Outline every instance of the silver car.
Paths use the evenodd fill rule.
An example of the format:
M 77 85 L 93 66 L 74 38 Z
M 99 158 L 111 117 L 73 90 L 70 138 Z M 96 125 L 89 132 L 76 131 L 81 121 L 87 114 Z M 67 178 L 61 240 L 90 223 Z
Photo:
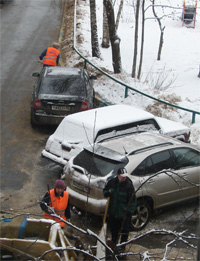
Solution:
M 117 169 L 122 167 L 126 168 L 135 188 L 138 203 L 136 212 L 132 215 L 132 226 L 133 230 L 140 230 L 146 226 L 152 214 L 155 209 L 162 208 L 170 205 L 199 197 L 200 149 L 191 144 L 187 144 L 169 137 L 147 132 L 137 133 L 116 138 L 110 139 L 100 144 L 95 144 L 84 149 L 76 156 L 70 159 L 64 168 L 64 173 L 69 192 L 71 199 L 71 204 L 78 208 L 92 213 L 98 215 L 102 215 L 105 210 L 106 199 L 104 198 L 102 190 L 106 181 L 116 175 Z

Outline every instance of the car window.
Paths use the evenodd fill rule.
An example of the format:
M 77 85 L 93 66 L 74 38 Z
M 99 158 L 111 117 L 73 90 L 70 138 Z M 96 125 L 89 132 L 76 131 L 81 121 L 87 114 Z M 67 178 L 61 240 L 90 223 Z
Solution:
M 85 83 L 82 78 L 78 75 L 59 75 L 59 77 L 56 75 L 46 75 L 46 77 L 42 79 L 41 85 L 40 88 L 40 94 L 54 94 L 69 95 L 84 96 L 85 87 Z
M 44 72 L 43 70 L 40 74 L 40 76 L 37 80 L 36 91 L 38 93 L 40 85 L 41 85 L 42 80 L 44 73 Z
M 167 150 L 157 153 L 156 153 L 146 158 L 131 174 L 132 175 L 139 176 L 143 176 L 151 174 L 156 173 L 164 169 L 168 169 L 172 168 L 174 164 L 171 156 L 169 150 Z
M 157 131 L 160 129 L 157 123 L 154 119 L 147 119 L 149 120 L 144 120 L 122 125 L 104 129 L 98 132 L 96 139 L 97 142 L 107 139 L 112 138 L 110 137 L 118 136 L 135 132 L 142 131 Z
M 123 163 L 118 161 L 112 160 L 108 158 L 104 158 L 95 154 L 95 155 L 92 153 L 86 150 L 84 150 L 81 152 L 74 158 L 73 163 L 75 165 L 77 165 L 85 169 L 88 173 L 88 174 L 92 174 L 96 176 L 103 177 L 105 176 L 113 170 L 117 169 L 121 167 L 124 167 L 126 163 Z
M 163 151 L 155 154 L 151 156 L 152 161 L 155 168 L 156 173 L 157 172 L 160 171 L 164 169 L 168 169 L 172 167 L 172 159 L 168 150 L 164 151 Z
M 200 166 L 200 154 L 199 152 L 194 150 L 190 148 L 180 148 L 176 149 L 173 149 L 173 152 L 175 156 L 177 165 L 176 165 L 175 169 L 181 169 L 196 166 Z

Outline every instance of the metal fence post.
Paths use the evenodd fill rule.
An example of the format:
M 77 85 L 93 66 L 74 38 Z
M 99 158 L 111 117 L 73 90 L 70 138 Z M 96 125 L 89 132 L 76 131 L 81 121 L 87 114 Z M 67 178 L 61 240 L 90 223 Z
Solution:
M 196 115 L 194 111 L 192 114 L 192 124 L 195 123 L 195 117 Z
M 128 87 L 126 87 L 125 90 L 125 98 L 129 97 L 128 96 Z
M 84 61 L 84 69 L 86 69 L 87 65 L 87 61 L 85 59 Z

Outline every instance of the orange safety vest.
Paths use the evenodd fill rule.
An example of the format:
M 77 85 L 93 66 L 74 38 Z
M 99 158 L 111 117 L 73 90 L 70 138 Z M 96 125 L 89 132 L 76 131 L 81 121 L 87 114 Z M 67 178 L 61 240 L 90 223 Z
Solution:
M 44 56 L 43 64 L 54 66 L 58 65 L 57 64 L 57 58 L 59 54 L 59 50 L 55 49 L 57 48 L 52 47 L 48 47 L 46 53 L 45 58 Z
M 54 189 L 51 189 L 50 192 L 50 202 L 49 206 L 54 208 L 55 213 L 65 220 L 66 220 L 65 213 L 66 208 L 67 208 L 69 196 L 68 192 L 64 191 L 64 194 L 62 198 L 61 196 L 57 197 L 56 198 L 55 193 Z M 55 217 L 50 216 L 48 213 L 44 212 L 44 217 L 48 219 L 53 219 L 51 220 L 59 221 L 61 227 L 64 227 L 65 225 L 65 223 L 60 221 L 61 220 Z

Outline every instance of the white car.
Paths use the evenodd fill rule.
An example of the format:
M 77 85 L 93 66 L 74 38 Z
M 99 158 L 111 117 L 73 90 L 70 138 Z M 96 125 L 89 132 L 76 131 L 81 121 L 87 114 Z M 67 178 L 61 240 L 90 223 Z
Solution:
M 190 134 L 190 129 L 182 124 L 162 118 L 156 117 L 152 114 L 146 111 L 127 105 L 112 105 L 73 114 L 65 117 L 56 130 L 48 139 L 45 148 L 42 152 L 42 156 L 51 160 L 60 165 L 64 166 L 71 157 L 76 155 L 86 146 L 93 143 L 99 142 L 108 138 L 138 131 L 151 131 L 177 138 L 188 143 Z

